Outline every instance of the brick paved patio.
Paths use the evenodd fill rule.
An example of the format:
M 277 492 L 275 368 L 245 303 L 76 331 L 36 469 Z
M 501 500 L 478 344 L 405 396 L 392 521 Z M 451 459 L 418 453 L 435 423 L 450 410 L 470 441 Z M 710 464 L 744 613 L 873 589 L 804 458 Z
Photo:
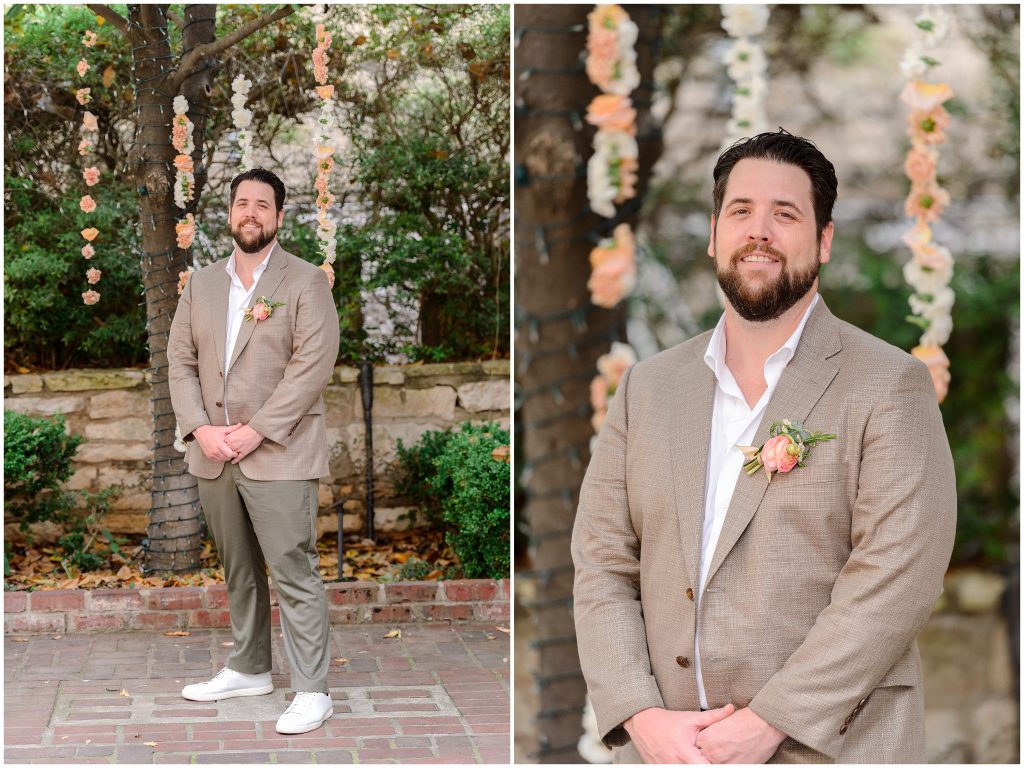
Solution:
M 332 626 L 332 661 L 329 682 L 336 715 L 321 729 L 295 737 L 277 734 L 273 724 L 290 699 L 288 668 L 279 629 L 274 631 L 273 694 L 207 703 L 187 702 L 178 695 L 183 684 L 206 679 L 221 667 L 229 651 L 230 633 L 227 629 L 193 629 L 189 636 L 170 637 L 158 631 L 63 635 L 9 635 L 5 637 L 5 763 L 509 763 L 509 635 L 497 629 L 498 623 L 418 624 Z M 401 638 L 383 638 L 393 628 L 401 628 Z

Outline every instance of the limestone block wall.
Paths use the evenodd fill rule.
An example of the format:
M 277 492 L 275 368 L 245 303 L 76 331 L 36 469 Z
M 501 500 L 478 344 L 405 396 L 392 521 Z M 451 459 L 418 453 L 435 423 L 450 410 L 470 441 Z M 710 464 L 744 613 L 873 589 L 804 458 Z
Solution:
M 152 450 L 152 422 L 148 374 L 135 369 L 81 370 L 5 376 L 4 408 L 34 416 L 64 415 L 69 430 L 86 438 L 78 450 L 68 488 L 96 490 L 115 485 L 123 489 L 107 522 L 114 533 L 144 532 L 150 501 L 150 472 L 148 464 Z M 442 430 L 469 420 L 476 423 L 493 421 L 509 429 L 511 397 L 508 360 L 378 367 L 374 370 L 373 443 L 375 528 L 381 532 L 417 525 L 414 509 L 394 491 L 398 440 L 412 446 L 426 430 Z M 330 508 L 337 502 L 343 503 L 345 532 L 365 529 L 366 432 L 357 368 L 338 367 L 325 393 L 326 417 L 331 475 L 320 483 L 321 534 L 337 530 L 337 519 Z

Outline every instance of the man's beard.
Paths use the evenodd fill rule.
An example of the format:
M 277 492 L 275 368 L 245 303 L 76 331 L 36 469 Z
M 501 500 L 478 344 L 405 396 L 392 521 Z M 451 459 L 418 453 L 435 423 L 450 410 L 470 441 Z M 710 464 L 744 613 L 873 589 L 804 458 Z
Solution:
M 751 244 L 739 249 L 731 255 L 729 269 L 723 272 L 719 269 L 717 259 L 715 261 L 718 282 L 729 301 L 743 319 L 754 322 L 764 322 L 776 319 L 793 306 L 809 292 L 818 276 L 820 267 L 820 247 L 813 264 L 804 272 L 787 270 L 787 256 L 771 247 Z M 741 259 L 754 252 L 760 252 L 771 256 L 779 261 L 781 269 L 778 278 L 753 287 L 743 281 L 738 265 Z
M 249 222 L 243 221 L 238 226 L 231 229 L 231 234 L 236 244 L 241 251 L 247 254 L 254 254 L 259 252 L 272 242 L 276 236 L 277 232 L 277 227 L 267 228 L 262 226 L 258 233 L 251 235 L 246 234 L 242 228 Z

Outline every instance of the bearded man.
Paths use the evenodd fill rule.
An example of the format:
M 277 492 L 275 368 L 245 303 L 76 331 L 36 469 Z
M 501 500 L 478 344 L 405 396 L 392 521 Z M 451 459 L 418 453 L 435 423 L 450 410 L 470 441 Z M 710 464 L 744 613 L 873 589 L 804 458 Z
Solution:
M 716 328 L 635 365 L 621 380 L 585 476 L 573 537 L 575 615 L 580 657 L 602 737 L 619 762 L 734 763 L 924 762 L 922 671 L 915 637 L 932 611 L 953 546 L 956 507 L 953 463 L 928 370 L 919 360 L 832 316 L 817 291 L 819 266 L 830 260 L 837 181 L 833 166 L 811 142 L 781 130 L 744 140 L 723 152 L 716 165 L 709 249 L 727 305 Z
M 295 698 L 276 724 L 280 733 L 301 733 L 320 727 L 333 713 L 327 680 L 329 661 L 329 621 L 316 544 L 318 478 L 329 474 L 322 393 L 331 378 L 339 347 L 339 325 L 326 273 L 280 248 L 276 234 L 283 221 L 284 183 L 272 172 L 258 168 L 237 175 L 230 184 L 229 226 L 236 247 L 230 256 L 195 272 L 186 283 L 172 325 L 168 349 L 170 390 L 173 409 L 185 441 L 188 470 L 198 478 L 200 500 L 224 567 L 234 645 L 224 667 L 211 681 L 184 686 L 182 696 L 195 702 L 272 693 L 271 620 L 267 567 L 274 581 Z

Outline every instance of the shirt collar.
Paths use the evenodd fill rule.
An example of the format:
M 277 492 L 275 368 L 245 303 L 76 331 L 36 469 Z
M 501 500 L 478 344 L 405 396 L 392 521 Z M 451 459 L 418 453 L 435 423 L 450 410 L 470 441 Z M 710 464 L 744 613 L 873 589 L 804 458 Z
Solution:
M 253 271 L 254 283 L 256 278 L 265 270 L 268 265 L 270 257 L 278 245 L 276 239 L 267 254 L 267 255 Z M 232 251 L 226 266 L 226 273 L 232 278 L 236 278 L 235 265 L 235 251 Z
M 704 357 L 704 361 L 714 373 L 717 380 L 721 381 L 724 373 L 726 354 L 725 313 L 723 313 L 713 333 Z M 802 317 L 800 322 L 792 334 L 781 347 L 766 360 L 766 366 L 771 362 L 781 361 L 784 365 L 790 361 L 795 354 L 799 342 L 809 317 L 820 299 L 820 294 L 816 292 L 814 297 Z

